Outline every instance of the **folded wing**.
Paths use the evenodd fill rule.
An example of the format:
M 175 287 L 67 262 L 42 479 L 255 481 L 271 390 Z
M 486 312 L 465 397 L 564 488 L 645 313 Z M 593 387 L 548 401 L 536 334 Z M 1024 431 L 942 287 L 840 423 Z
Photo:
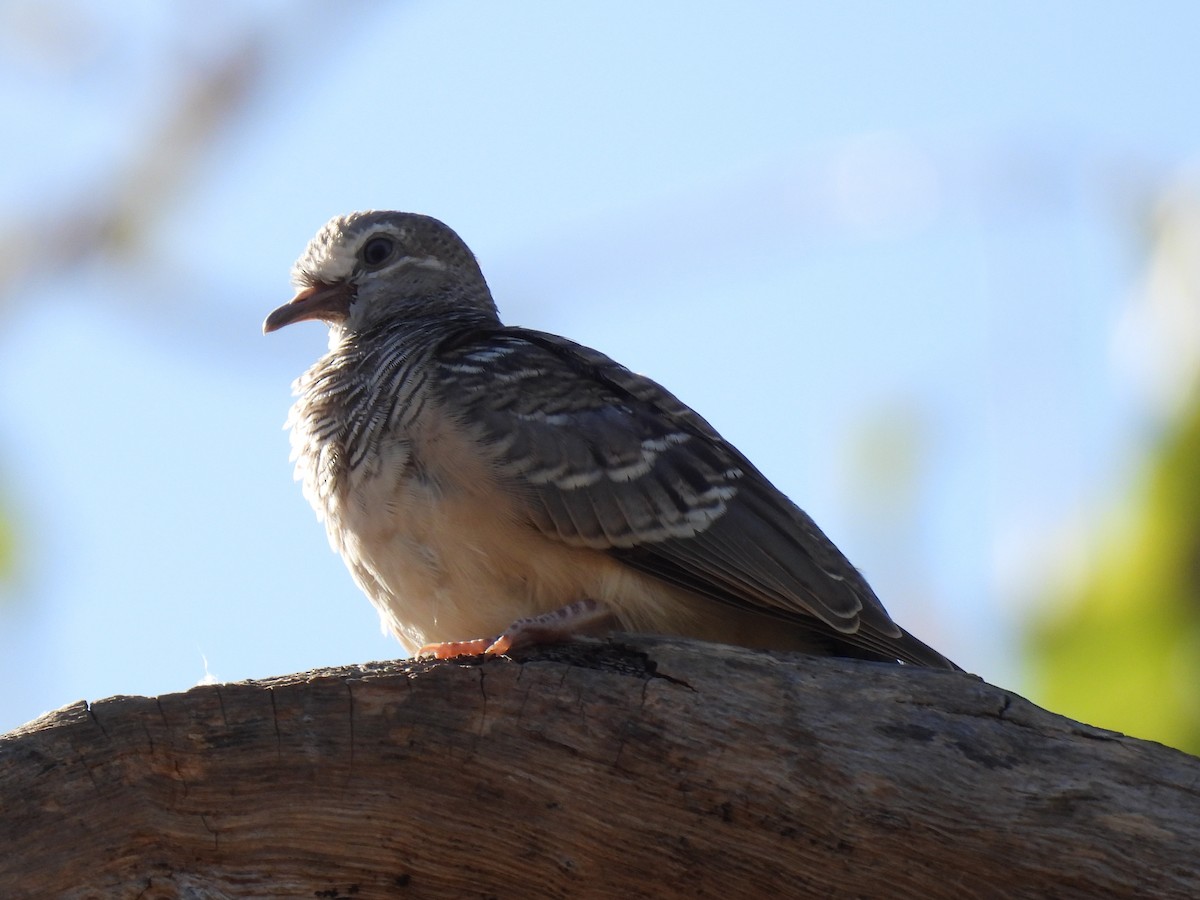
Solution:
M 462 411 L 494 458 L 500 475 L 525 495 L 530 523 L 543 533 L 569 544 L 602 550 L 645 573 L 713 599 L 833 635 L 840 644 L 871 657 L 953 668 L 953 664 L 894 624 L 861 575 L 808 516 L 780 492 L 702 418 L 654 381 L 631 372 L 598 352 L 553 335 L 523 329 L 502 327 L 462 334 L 441 348 L 438 363 L 446 401 Z

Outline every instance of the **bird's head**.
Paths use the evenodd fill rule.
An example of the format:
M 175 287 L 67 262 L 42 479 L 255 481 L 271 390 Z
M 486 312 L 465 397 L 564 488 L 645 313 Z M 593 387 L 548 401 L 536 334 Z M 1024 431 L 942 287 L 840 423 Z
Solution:
M 360 332 L 376 324 L 397 319 L 472 314 L 495 318 L 496 309 L 485 280 L 471 251 L 455 232 L 436 219 L 418 214 L 387 211 L 370 211 L 335 217 L 317 233 L 293 268 L 293 282 L 299 291 L 293 299 L 269 314 L 263 325 L 264 334 L 298 321 L 314 319 L 324 321 L 335 331 Z

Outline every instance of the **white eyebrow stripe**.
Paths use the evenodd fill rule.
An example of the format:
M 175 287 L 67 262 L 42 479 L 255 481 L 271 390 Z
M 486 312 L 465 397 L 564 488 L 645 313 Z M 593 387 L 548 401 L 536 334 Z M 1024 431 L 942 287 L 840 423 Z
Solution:
M 397 261 L 397 266 L 403 266 L 423 269 L 432 271 L 445 272 L 448 268 L 446 263 L 435 257 L 404 257 Z

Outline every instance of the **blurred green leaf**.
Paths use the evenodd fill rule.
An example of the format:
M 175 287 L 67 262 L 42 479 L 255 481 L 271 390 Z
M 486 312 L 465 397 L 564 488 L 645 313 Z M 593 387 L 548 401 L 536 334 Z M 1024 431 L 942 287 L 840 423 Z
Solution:
M 7 504 L 4 497 L 0 494 L 0 584 L 14 581 L 17 569 L 17 535 L 11 508 Z
M 1058 612 L 1036 624 L 1031 640 L 1031 668 L 1038 700 L 1058 712 L 1090 723 L 1200 754 L 1200 396 L 1164 436 L 1125 509 L 1096 537 L 1098 562 L 1078 589 L 1053 603 Z

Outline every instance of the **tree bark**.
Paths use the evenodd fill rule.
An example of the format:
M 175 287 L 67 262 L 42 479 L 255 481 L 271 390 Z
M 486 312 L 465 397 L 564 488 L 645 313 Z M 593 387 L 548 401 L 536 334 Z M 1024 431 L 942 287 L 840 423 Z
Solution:
M 1200 760 L 1168 748 L 1075 723 L 968 675 L 910 667 L 755 651 L 690 641 L 621 635 L 609 642 L 578 642 L 510 659 L 394 662 L 311 672 L 264 681 L 207 686 L 157 698 L 121 697 L 64 707 L 0 739 L 0 895 L 6 898 L 439 897 L 1200 897 Z

